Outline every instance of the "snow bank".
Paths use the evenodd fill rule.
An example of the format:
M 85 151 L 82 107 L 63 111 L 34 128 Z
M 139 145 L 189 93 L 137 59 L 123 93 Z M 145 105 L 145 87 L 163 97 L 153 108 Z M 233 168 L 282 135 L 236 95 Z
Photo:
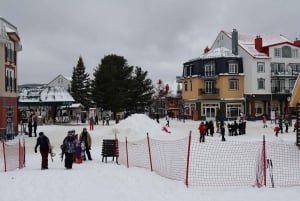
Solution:
M 152 137 L 166 135 L 166 133 L 162 131 L 162 126 L 159 124 L 154 120 L 143 114 L 134 114 L 121 121 L 112 128 L 106 134 L 111 136 L 109 137 L 114 137 L 116 133 L 119 140 L 124 141 L 125 141 L 126 136 L 128 140 L 138 140 L 146 138 L 147 134 L 148 133 L 150 137 Z

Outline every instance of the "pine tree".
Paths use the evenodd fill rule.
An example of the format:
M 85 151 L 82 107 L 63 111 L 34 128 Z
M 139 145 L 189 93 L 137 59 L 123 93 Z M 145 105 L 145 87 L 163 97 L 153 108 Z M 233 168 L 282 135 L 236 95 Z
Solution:
M 90 83 L 89 74 L 85 72 L 85 66 L 82 57 L 80 56 L 76 67 L 73 67 L 73 71 L 71 85 L 71 94 L 76 102 L 79 103 L 80 103 L 87 109 L 91 106 L 91 102 Z
M 149 105 L 149 100 L 151 103 L 152 87 L 152 81 L 146 78 L 148 72 L 143 72 L 140 67 L 136 67 L 135 72 L 133 66 L 129 66 L 126 59 L 124 57 L 116 55 L 108 55 L 101 60 L 101 64 L 96 68 L 94 73 L 93 88 L 93 98 L 97 106 L 102 108 L 105 110 L 109 110 L 115 113 L 118 112 L 127 110 L 144 110 L 145 106 Z

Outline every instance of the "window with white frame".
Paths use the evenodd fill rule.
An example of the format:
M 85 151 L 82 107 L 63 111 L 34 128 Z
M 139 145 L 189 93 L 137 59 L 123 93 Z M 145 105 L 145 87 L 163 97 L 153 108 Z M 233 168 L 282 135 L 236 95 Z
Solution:
M 256 81 L 258 81 L 258 89 L 265 89 L 265 79 L 264 78 L 260 78 Z
M 238 73 L 238 63 L 229 63 L 229 73 Z
M 216 76 L 215 75 L 215 64 L 213 63 L 207 63 L 209 64 L 205 64 L 205 76 L 210 77 Z
M 298 49 L 292 49 L 292 58 L 299 58 L 299 53 Z
M 229 79 L 229 90 L 238 90 L 239 88 L 239 80 L 234 78 L 233 79 Z
M 192 71 L 193 65 L 190 65 L 189 70 L 189 76 L 192 76 Z
M 205 81 L 205 93 L 212 94 L 212 93 L 216 93 L 216 82 L 213 80 L 209 80 Z
M 274 48 L 274 57 L 281 57 L 281 48 Z
M 265 63 L 263 62 L 257 62 L 257 72 L 259 73 L 261 73 L 265 72 Z
M 184 71 L 183 74 L 185 78 L 187 75 L 187 66 L 184 66 Z

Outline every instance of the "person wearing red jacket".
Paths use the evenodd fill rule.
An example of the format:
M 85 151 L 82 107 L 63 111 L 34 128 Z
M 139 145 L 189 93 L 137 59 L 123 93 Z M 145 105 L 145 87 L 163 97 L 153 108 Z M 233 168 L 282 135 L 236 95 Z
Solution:
M 198 129 L 200 133 L 200 137 L 199 142 L 202 143 L 200 142 L 205 142 L 205 135 L 207 128 L 205 124 L 203 123 L 205 122 L 201 122 L 201 123 L 198 128 Z

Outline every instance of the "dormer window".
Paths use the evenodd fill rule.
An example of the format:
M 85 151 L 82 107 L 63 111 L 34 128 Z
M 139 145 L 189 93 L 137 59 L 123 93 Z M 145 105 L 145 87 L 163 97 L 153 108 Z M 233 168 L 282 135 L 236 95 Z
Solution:
M 213 63 L 209 63 L 205 64 L 205 76 L 208 77 L 214 77 L 215 75 L 215 64 Z
M 238 72 L 238 63 L 229 63 L 229 73 L 233 74 L 237 74 Z

